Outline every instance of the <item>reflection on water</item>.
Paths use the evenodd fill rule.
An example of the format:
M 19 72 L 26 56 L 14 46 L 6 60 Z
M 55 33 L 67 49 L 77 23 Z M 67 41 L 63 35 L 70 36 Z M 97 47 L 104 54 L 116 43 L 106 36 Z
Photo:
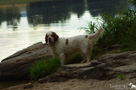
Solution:
M 84 34 L 84 31 L 80 31 L 79 28 L 82 27 L 87 27 L 88 22 L 92 21 L 95 22 L 97 21 L 97 18 L 101 18 L 99 14 L 108 13 L 112 13 L 112 15 L 116 15 L 114 14 L 117 13 L 118 9 L 117 8 L 121 7 L 126 8 L 127 6 L 126 0 L 59 0 L 55 1 L 41 2 L 36 2 L 24 4 L 1 5 L 0 6 L 0 56 L 0 60 L 1 60 L 6 57 L 15 52 L 28 46 L 37 42 L 44 42 L 44 37 L 46 32 L 50 30 L 57 32 L 59 36 L 70 37 L 68 36 L 73 36 L 81 34 Z

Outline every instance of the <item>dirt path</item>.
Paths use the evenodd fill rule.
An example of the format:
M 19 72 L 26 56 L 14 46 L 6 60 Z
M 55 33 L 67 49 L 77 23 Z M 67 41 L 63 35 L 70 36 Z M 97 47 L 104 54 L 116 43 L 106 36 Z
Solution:
M 127 85 L 130 83 L 134 83 L 132 84 L 136 85 L 136 80 L 134 79 L 118 80 L 120 79 L 106 80 L 102 81 L 93 79 L 85 80 L 76 79 L 72 79 L 70 80 L 69 80 L 65 82 L 59 82 L 45 83 L 41 84 L 37 83 L 32 84 L 33 86 L 33 87 L 26 89 L 24 89 L 25 84 L 24 86 L 24 84 L 22 85 L 15 86 L 5 89 L 2 90 L 129 90 L 130 88 L 131 87 Z M 135 88 L 134 90 L 136 90 Z

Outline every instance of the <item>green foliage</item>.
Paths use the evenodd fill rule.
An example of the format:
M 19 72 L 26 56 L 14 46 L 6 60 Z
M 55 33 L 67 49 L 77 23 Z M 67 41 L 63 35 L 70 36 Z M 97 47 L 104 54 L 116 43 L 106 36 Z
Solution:
M 106 45 L 102 46 L 104 47 L 108 47 L 115 44 L 120 44 L 128 48 L 132 48 L 135 49 L 136 47 L 136 41 L 135 43 L 136 39 L 136 11 L 128 10 L 127 11 L 120 13 L 114 17 L 108 16 L 103 16 L 104 24 L 103 22 L 104 29 L 105 27 L 106 32 L 104 36 L 104 37 L 103 41 L 105 38 Z
M 114 78 L 117 78 L 121 80 L 125 80 L 126 78 L 127 77 L 123 74 L 119 73 L 119 74 L 114 75 Z
M 83 30 L 81 29 L 86 30 L 84 31 L 88 34 L 91 34 L 95 32 L 95 30 L 97 27 L 96 23 L 94 23 L 91 21 L 88 25 L 88 27 L 82 27 L 79 29 Z
M 96 47 L 97 45 L 97 51 L 98 49 L 100 50 L 104 50 L 104 48 L 107 48 L 112 46 L 113 45 L 122 45 L 122 49 L 123 48 L 127 50 L 136 50 L 136 11 L 131 10 L 127 9 L 129 10 L 120 13 L 116 15 L 115 16 L 115 17 L 106 14 L 102 15 L 102 19 L 103 23 L 99 22 L 94 24 L 95 23 L 90 23 L 90 30 L 89 29 L 87 32 L 88 34 L 88 31 L 90 31 L 90 32 L 91 34 L 94 30 L 95 29 L 100 28 L 104 28 L 105 30 L 105 32 L 102 38 L 98 39 L 100 40 L 98 41 Z M 99 28 L 98 26 L 99 24 Z M 91 30 L 92 28 L 92 32 Z
M 127 1 L 136 7 L 136 0 L 129 0 Z
M 56 58 L 45 58 L 47 57 L 44 58 L 39 61 L 35 62 L 31 68 L 29 69 L 30 77 L 32 80 L 39 80 L 37 79 L 42 78 L 50 74 L 55 72 L 60 66 L 60 60 L 59 59 L 55 57 Z

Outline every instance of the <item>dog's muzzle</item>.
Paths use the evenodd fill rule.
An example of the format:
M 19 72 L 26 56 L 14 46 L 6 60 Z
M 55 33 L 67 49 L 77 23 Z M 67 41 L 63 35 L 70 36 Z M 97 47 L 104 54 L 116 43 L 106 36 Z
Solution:
M 52 39 L 49 37 L 47 41 L 47 44 L 51 44 L 52 43 Z

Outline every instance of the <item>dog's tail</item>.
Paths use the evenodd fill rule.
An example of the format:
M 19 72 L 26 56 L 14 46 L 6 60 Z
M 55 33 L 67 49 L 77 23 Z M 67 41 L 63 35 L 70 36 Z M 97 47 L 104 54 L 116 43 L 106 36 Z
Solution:
M 97 44 L 95 43 L 99 40 L 100 36 L 101 38 L 104 32 L 104 30 L 105 29 L 101 28 L 99 29 L 95 32 L 95 33 L 90 35 L 89 37 L 93 43 L 93 44 Z

